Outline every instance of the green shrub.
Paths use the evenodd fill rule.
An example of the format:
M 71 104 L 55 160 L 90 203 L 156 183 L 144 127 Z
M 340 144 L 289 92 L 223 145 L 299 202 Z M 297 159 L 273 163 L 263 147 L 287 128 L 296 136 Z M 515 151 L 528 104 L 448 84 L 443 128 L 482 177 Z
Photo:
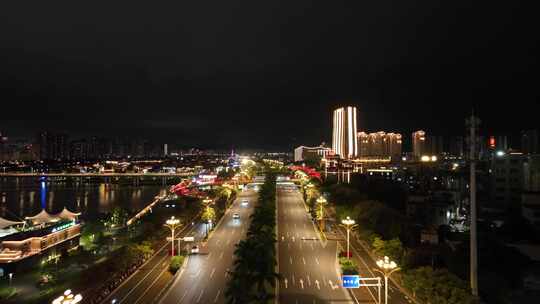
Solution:
M 172 257 L 170 262 L 169 271 L 174 274 L 175 273 L 181 268 L 184 262 L 184 256 L 175 256 L 173 257 Z
M 4 288 L 0 288 L 0 300 L 5 300 L 10 298 L 17 294 L 17 289 L 16 289 L 12 287 L 6 287 Z
M 349 258 L 343 257 L 339 259 L 340 267 L 341 265 L 341 270 L 343 275 L 355 275 L 359 274 L 358 270 L 358 266 L 354 263 L 354 261 L 347 259 Z

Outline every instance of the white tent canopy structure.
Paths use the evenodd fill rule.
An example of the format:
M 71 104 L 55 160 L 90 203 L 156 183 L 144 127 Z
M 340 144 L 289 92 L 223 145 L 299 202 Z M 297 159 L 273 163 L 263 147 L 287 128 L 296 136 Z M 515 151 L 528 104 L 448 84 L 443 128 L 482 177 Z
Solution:
M 59 220 L 59 218 L 53 215 L 48 213 L 44 208 L 41 212 L 34 216 L 30 217 L 26 217 L 25 219 L 30 221 L 35 225 L 43 224 L 44 223 L 55 222 Z
M 70 211 L 66 208 L 64 206 L 64 208 L 60 213 L 56 214 L 52 214 L 48 213 L 44 208 L 41 212 L 34 216 L 30 217 L 26 217 L 25 219 L 30 221 L 35 225 L 36 225 L 53 222 L 57 222 L 61 220 L 77 220 L 78 216 L 82 215 L 80 214 L 82 213 L 74 213 Z
M 57 217 L 64 220 L 77 220 L 78 216 L 82 215 L 80 214 L 82 213 L 75 213 L 70 211 L 66 208 L 64 206 L 64 208 L 60 213 L 55 215 Z
M 17 225 L 21 225 L 25 223 L 26 222 L 18 222 L 5 219 L 0 217 L 0 229 L 4 229 L 9 227 L 12 226 Z

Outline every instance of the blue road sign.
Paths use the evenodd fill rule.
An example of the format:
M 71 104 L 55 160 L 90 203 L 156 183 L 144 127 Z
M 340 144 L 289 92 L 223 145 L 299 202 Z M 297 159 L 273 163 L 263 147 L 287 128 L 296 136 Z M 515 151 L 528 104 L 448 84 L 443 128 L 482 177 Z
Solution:
M 342 278 L 342 282 L 343 288 L 359 288 L 360 286 L 360 279 L 359 275 L 343 275 Z

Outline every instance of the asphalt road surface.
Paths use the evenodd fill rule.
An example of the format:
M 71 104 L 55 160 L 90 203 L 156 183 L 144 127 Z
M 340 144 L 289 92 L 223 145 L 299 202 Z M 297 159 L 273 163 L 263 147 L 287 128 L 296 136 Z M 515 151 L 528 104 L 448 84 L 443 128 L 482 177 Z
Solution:
M 107 297 L 102 303 L 105 304 L 113 303 L 114 299 L 118 303 L 134 304 L 145 303 L 152 303 L 162 290 L 163 287 L 167 285 L 168 281 L 171 277 L 168 271 L 170 257 L 169 252 L 171 248 L 171 242 L 166 243 L 153 257 Z M 188 226 L 177 233 L 176 236 L 193 236 L 197 239 L 203 239 L 205 232 L 205 228 L 203 223 L 196 223 L 198 224 Z M 185 248 L 189 246 L 185 243 L 181 241 L 181 246 Z
M 253 211 L 253 208 L 257 197 L 255 192 L 251 191 L 242 192 L 233 205 L 223 217 L 221 222 L 218 223 L 214 232 L 210 236 L 202 254 L 194 255 L 190 256 L 186 266 L 177 277 L 174 282 L 164 296 L 160 303 L 165 304 L 195 304 L 199 303 L 203 304 L 222 303 L 226 302 L 225 296 L 226 286 L 228 279 L 228 271 L 232 270 L 233 266 L 235 245 L 241 240 L 245 238 L 249 224 L 249 217 Z M 249 203 L 247 206 L 242 206 L 240 202 L 244 199 L 248 199 Z M 232 215 L 236 213 L 239 215 L 240 219 L 234 219 Z
M 342 288 L 338 271 L 338 262 L 336 257 L 337 245 L 335 241 L 325 242 L 321 241 L 310 217 L 306 211 L 300 192 L 294 187 L 285 187 L 278 185 L 277 195 L 278 211 L 278 240 L 279 272 L 282 276 L 279 286 L 279 303 L 286 304 L 344 303 L 355 303 L 347 290 Z

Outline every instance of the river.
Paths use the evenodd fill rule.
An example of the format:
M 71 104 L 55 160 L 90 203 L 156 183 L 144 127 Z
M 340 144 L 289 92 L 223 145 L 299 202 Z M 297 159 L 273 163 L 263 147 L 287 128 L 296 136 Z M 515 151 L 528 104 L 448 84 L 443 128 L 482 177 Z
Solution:
M 34 178 L 16 177 L 11 178 L 0 178 L 0 216 L 13 220 L 19 220 L 27 216 L 35 215 L 43 209 L 50 213 L 58 213 L 65 207 L 74 212 L 82 212 L 86 218 L 93 218 L 100 213 L 108 212 L 117 206 L 122 207 L 135 212 L 143 208 L 152 201 L 156 195 L 161 195 L 167 192 L 168 186 L 150 185 L 142 185 L 138 186 L 121 184 L 99 183 L 73 183 L 54 181 L 40 182 Z

